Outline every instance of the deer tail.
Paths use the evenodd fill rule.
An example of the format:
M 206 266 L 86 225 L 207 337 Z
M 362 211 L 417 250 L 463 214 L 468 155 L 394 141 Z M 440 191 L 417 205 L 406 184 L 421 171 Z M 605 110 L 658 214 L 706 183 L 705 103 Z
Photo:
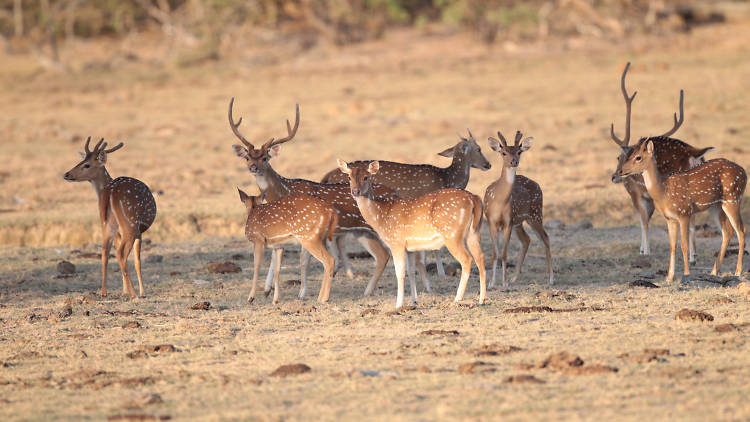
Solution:
M 483 206 L 482 202 L 479 197 L 473 194 L 470 194 L 473 205 L 473 210 L 472 231 L 477 231 L 480 229 L 482 220 L 483 210 Z

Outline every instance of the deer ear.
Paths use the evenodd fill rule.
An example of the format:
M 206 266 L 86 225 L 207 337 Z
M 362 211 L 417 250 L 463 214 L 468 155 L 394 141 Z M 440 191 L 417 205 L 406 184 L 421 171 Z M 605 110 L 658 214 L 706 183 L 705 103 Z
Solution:
M 241 158 L 246 159 L 248 158 L 248 150 L 244 147 L 240 145 L 236 144 L 235 144 L 231 146 L 236 155 Z
M 502 152 L 502 146 L 498 140 L 494 138 L 490 137 L 489 136 L 488 141 L 491 148 L 491 149 L 499 153 Z
M 268 152 L 269 156 L 272 158 L 276 157 L 280 154 L 281 146 L 282 145 L 275 145 L 269 149 Z
M 452 158 L 454 154 L 454 152 L 455 146 L 453 147 L 451 147 L 443 151 L 438 153 L 438 155 L 449 158 Z
M 248 196 L 245 192 L 238 188 L 237 188 L 241 202 L 246 203 L 248 198 Z
M 86 154 L 82 152 L 79 152 L 79 154 L 81 158 L 81 159 L 85 159 L 86 158 Z
M 369 164 L 368 169 L 368 171 L 369 173 L 374 175 L 375 174 L 379 171 L 379 161 L 373 161 Z
M 341 172 L 345 173 L 346 174 L 351 174 L 351 171 L 346 162 L 340 159 L 337 159 L 337 164 Z
M 525 151 L 529 150 L 532 146 L 534 141 L 533 137 L 529 137 L 525 139 L 524 139 L 521 144 L 521 151 L 525 152 Z
M 654 146 L 652 141 L 650 139 L 646 144 L 646 150 L 649 154 L 653 154 L 654 150 Z

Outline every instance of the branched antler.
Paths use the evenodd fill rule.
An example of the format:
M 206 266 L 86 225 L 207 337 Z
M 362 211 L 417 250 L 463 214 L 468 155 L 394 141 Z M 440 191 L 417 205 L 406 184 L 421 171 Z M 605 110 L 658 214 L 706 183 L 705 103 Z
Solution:
M 684 90 L 680 89 L 679 110 L 679 120 L 676 111 L 674 114 L 674 125 L 672 129 L 660 136 L 667 137 L 675 133 L 680 127 L 684 121 L 684 113 L 683 109 L 684 97 Z
M 610 134 L 615 143 L 621 146 L 627 146 L 629 142 L 630 136 L 631 108 L 633 100 L 638 92 L 636 91 L 630 96 L 628 95 L 625 83 L 626 75 L 630 65 L 630 61 L 626 65 L 621 78 L 621 89 L 626 105 L 626 118 L 625 135 L 623 139 L 621 139 L 614 133 L 614 123 L 611 124 Z
M 233 119 L 233 114 L 232 109 L 233 107 L 234 97 L 232 97 L 229 104 L 228 113 L 228 117 L 230 126 L 235 136 L 239 138 L 242 143 L 251 150 L 255 149 L 253 145 L 242 135 L 238 128 L 242 121 L 242 117 L 235 123 Z

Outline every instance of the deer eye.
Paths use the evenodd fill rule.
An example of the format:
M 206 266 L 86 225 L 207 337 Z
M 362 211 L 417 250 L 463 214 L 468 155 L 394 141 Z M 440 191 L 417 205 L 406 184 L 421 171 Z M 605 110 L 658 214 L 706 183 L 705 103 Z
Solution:
M 642 160 L 642 157 L 640 156 L 636 156 L 635 161 L 638 162 Z
M 83 168 L 90 168 L 90 164 L 87 163 L 83 165 Z
M 505 151 L 501 151 L 501 153 L 504 157 L 505 156 L 507 155 Z
M 368 181 L 369 180 L 369 176 L 365 176 L 363 179 L 363 181 Z
M 269 158 L 265 156 L 263 158 L 262 156 L 262 161 L 265 162 L 267 162 Z

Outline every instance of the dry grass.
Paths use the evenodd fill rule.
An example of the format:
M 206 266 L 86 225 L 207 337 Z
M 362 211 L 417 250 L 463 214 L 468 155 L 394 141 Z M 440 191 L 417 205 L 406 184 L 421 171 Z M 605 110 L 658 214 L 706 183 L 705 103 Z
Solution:
M 609 50 L 596 48 L 564 53 L 544 46 L 521 47 L 516 52 L 478 48 L 465 39 L 393 39 L 335 53 L 317 49 L 273 67 L 242 61 L 185 71 L 151 70 L 140 64 L 103 74 L 85 72 L 66 78 L 36 74 L 31 64 L 16 57 L 2 58 L 0 107 L 0 153 L 5 159 L 0 180 L 0 245 L 0 275 L 0 418 L 6 420 L 66 419 L 170 416 L 177 419 L 350 420 L 604 419 L 743 420 L 750 416 L 745 387 L 750 371 L 747 350 L 750 316 L 748 297 L 733 287 L 684 287 L 676 283 L 652 290 L 626 285 L 640 273 L 665 269 L 667 248 L 662 219 L 654 219 L 652 268 L 633 268 L 640 234 L 635 222 L 623 189 L 608 182 L 617 151 L 606 133 L 611 119 L 622 128 L 623 107 L 616 82 L 624 60 L 634 60 L 629 86 L 640 91 L 634 110 L 634 135 L 667 130 L 680 87 L 686 88 L 686 122 L 679 136 L 696 145 L 715 145 L 723 156 L 747 164 L 749 46 L 750 26 L 735 24 L 658 42 L 641 41 Z M 396 279 L 389 265 L 373 298 L 360 298 L 373 261 L 355 259 L 356 279 L 335 278 L 330 304 L 314 303 L 322 272 L 319 264 L 313 271 L 306 302 L 296 302 L 297 254 L 287 256 L 282 274 L 282 304 L 275 306 L 262 296 L 247 306 L 251 260 L 247 241 L 238 237 L 244 216 L 233 186 L 252 183 L 241 161 L 231 154 L 232 135 L 226 124 L 226 106 L 230 96 L 237 96 L 236 110 L 246 118 L 244 133 L 256 140 L 279 134 L 298 100 L 303 114 L 299 138 L 286 146 L 273 165 L 284 175 L 318 178 L 333 166 L 334 160 L 373 157 L 448 165 L 434 154 L 455 142 L 455 132 L 469 126 L 478 137 L 521 129 L 537 141 L 520 168 L 544 187 L 547 218 L 592 219 L 596 230 L 551 232 L 557 285 L 554 290 L 544 285 L 544 256 L 535 238 L 521 280 L 509 290 L 491 291 L 486 306 L 457 306 L 450 302 L 458 282 L 433 276 L 436 294 L 421 294 L 418 309 L 391 315 Z M 144 256 L 164 255 L 164 263 L 145 264 L 147 299 L 131 302 L 120 295 L 119 274 L 110 272 L 109 299 L 98 299 L 99 262 L 80 253 L 96 253 L 96 211 L 90 186 L 62 182 L 61 174 L 76 163 L 76 153 L 87 135 L 126 142 L 126 147 L 109 158 L 111 175 L 134 175 L 158 191 L 159 213 Z M 563 350 L 582 358 L 584 366 L 534 368 L 548 356 Z M 719 239 L 699 238 L 699 272 L 707 272 Z M 234 260 L 246 270 L 239 274 L 217 275 L 206 272 L 209 261 Z M 674 319 L 683 307 L 713 314 L 714 322 L 688 322 Z M 280 364 L 308 364 L 310 373 L 282 377 L 270 376 Z M 79 267 L 72 278 L 55 278 L 57 261 L 68 258 Z M 480 193 L 498 173 L 474 173 L 468 189 Z M 543 306 L 571 312 L 505 313 L 519 306 Z M 472 275 L 467 299 L 476 300 L 478 279 Z M 172 344 L 176 351 L 157 352 L 143 346 Z M 209 311 L 188 309 L 200 300 L 212 303 Z M 737 328 L 721 333 L 714 328 L 729 322 Z M 448 330 L 442 335 L 421 334 L 428 330 Z M 122 328 L 135 320 L 141 328 Z

